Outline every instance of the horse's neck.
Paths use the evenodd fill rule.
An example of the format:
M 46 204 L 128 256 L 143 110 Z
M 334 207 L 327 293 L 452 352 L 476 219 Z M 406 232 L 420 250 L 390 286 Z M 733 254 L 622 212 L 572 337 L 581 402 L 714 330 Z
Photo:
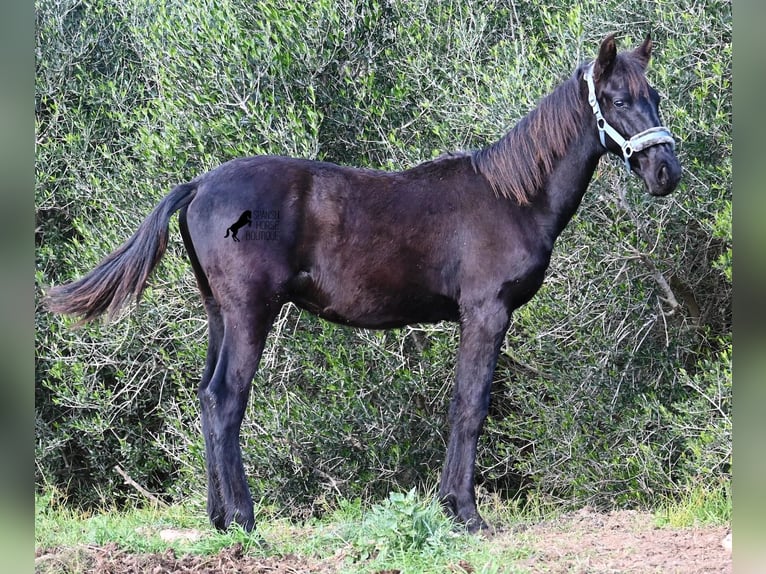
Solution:
M 535 202 L 539 207 L 537 216 L 551 235 L 552 242 L 560 234 L 576 212 L 591 181 L 600 158 L 605 153 L 596 135 L 594 125 L 594 134 L 590 134 L 589 127 L 584 128 L 582 135 L 570 145 L 568 150 L 557 162 L 542 193 L 537 197 Z

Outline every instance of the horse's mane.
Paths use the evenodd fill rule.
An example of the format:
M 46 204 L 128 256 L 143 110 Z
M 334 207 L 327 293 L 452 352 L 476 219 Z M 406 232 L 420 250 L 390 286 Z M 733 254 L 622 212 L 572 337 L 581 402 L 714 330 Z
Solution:
M 584 115 L 590 114 L 590 108 L 582 102 L 582 74 L 587 64 L 581 64 L 571 77 L 556 88 L 500 140 L 472 154 L 472 162 L 474 169 L 485 177 L 496 194 L 508 198 L 513 198 L 521 205 L 528 204 L 538 189 L 544 185 L 556 162 L 566 151 L 584 125 Z M 646 91 L 647 87 L 643 66 L 628 51 L 618 55 L 615 72 L 622 74 L 630 92 L 635 96 Z
M 500 140 L 474 153 L 472 159 L 474 169 L 485 177 L 496 194 L 508 198 L 513 198 L 521 205 L 528 204 L 538 188 L 542 186 L 553 168 L 556 160 L 561 157 L 581 129 L 583 112 L 579 85 L 577 79 L 581 76 L 579 68 L 573 77 L 559 85 L 556 89 L 540 101 L 537 107 L 521 120 Z

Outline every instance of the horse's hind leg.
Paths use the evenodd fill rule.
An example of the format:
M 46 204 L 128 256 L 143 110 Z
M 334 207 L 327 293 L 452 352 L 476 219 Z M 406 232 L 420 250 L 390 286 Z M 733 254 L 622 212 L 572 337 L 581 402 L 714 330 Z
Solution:
M 218 302 L 211 295 L 205 298 L 205 306 L 208 318 L 208 344 L 205 368 L 198 390 L 198 394 L 201 398 L 203 392 L 209 385 L 218 363 L 218 358 L 223 341 L 224 327 L 223 320 Z M 208 513 L 214 525 L 223 529 L 223 519 L 224 515 L 223 502 L 218 476 L 214 469 L 214 454 L 211 441 L 205 440 L 205 445 L 207 469 L 207 505 Z M 209 404 L 201 399 L 201 416 L 203 436 L 207 436 L 207 427 L 210 419 Z
M 276 313 L 262 306 L 259 312 L 257 302 L 245 310 L 247 302 L 241 303 L 242 313 L 232 312 L 225 318 L 219 302 L 214 296 L 207 277 L 200 263 L 189 233 L 185 208 L 179 214 L 179 226 L 204 303 L 208 319 L 208 347 L 205 367 L 198 390 L 201 408 L 201 418 L 205 449 L 208 487 L 207 508 L 211 522 L 219 529 L 224 529 L 235 519 L 249 530 L 254 524 L 252 503 L 244 472 L 239 445 L 239 430 L 249 394 L 249 388 L 260 358 L 271 323 Z M 242 329 L 235 319 L 245 315 L 251 318 Z M 260 301 L 269 301 L 268 296 Z
M 207 382 L 204 378 L 199 390 L 203 431 L 206 448 L 208 471 L 208 515 L 216 528 L 225 529 L 234 521 L 249 531 L 254 527 L 253 504 L 244 469 L 239 439 L 241 425 L 249 396 L 251 384 L 263 351 L 275 312 L 262 305 L 225 310 L 221 313 L 222 335 L 213 373 Z

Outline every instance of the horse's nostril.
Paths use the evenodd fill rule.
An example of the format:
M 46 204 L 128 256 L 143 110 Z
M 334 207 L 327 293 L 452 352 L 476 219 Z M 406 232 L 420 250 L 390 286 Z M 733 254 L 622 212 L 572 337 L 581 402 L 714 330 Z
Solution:
M 658 171 L 657 178 L 658 183 L 663 186 L 667 185 L 669 178 L 669 173 L 668 168 L 666 163 L 663 163 Z

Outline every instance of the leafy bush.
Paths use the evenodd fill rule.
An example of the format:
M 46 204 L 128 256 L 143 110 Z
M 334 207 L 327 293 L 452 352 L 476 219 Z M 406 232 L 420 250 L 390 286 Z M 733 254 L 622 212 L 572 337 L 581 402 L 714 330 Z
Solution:
M 383 558 L 413 552 L 436 555 L 448 547 L 444 542 L 455 536 L 453 523 L 442 513 L 440 505 L 433 498 L 426 500 L 418 496 L 417 491 L 413 489 L 406 493 L 392 491 L 382 503 L 374 505 L 370 512 L 365 516 L 360 524 L 354 525 L 354 530 L 346 534 L 357 552 L 360 560 L 366 560 L 371 556 L 379 556 Z
M 116 465 L 150 491 L 172 499 L 204 490 L 203 454 L 195 390 L 205 355 L 205 318 L 177 232 L 139 307 L 116 323 L 70 329 L 71 320 L 47 314 L 39 302 L 46 286 L 77 278 L 126 238 L 171 186 L 238 155 L 275 153 L 398 170 L 456 148 L 477 148 L 497 139 L 582 61 L 592 56 L 605 32 L 618 30 L 623 47 L 636 44 L 650 31 L 657 46 L 648 77 L 663 96 L 663 117 L 677 138 L 685 178 L 675 194 L 662 201 L 647 198 L 616 162 L 603 160 L 580 211 L 559 240 L 544 289 L 515 315 L 496 374 L 491 411 L 480 445 L 478 479 L 483 488 L 509 496 L 532 492 L 574 504 L 637 505 L 680 493 L 700 480 L 727 481 L 730 474 L 731 186 L 731 2 L 681 2 L 668 11 L 657 3 L 592 2 L 430 2 L 242 0 L 159 3 L 143 0 L 37 1 L 36 6 L 36 289 L 36 484 L 64 489 L 72 502 L 84 505 L 139 496 L 115 469 Z M 255 494 L 301 515 L 319 511 L 337 497 L 382 498 L 388 491 L 435 485 L 443 456 L 457 338 L 455 325 L 422 326 L 387 332 L 355 331 L 324 323 L 287 305 L 277 321 L 255 383 L 241 436 Z

